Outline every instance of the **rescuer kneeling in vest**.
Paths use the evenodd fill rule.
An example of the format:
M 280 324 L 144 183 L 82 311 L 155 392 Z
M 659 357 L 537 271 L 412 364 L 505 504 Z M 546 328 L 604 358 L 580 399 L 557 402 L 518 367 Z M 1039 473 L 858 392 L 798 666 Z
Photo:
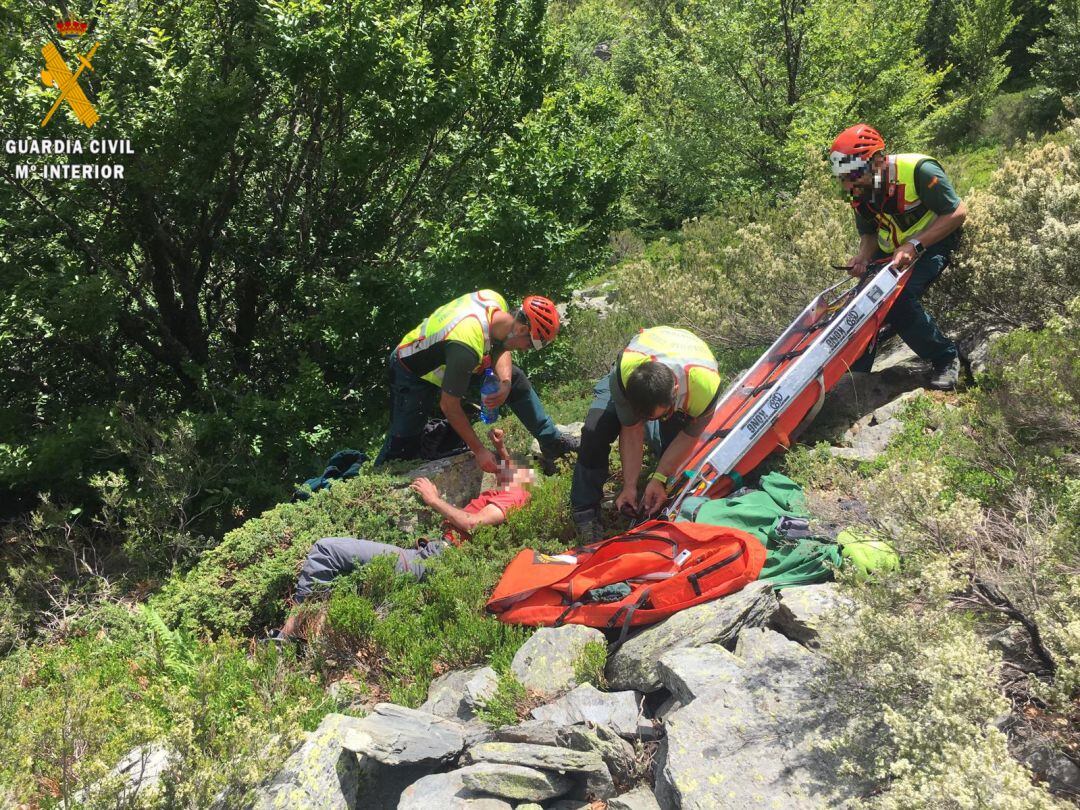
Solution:
M 937 160 L 922 154 L 886 155 L 884 140 L 876 130 L 863 123 L 844 130 L 832 144 L 830 158 L 832 171 L 851 198 L 860 244 L 858 252 L 849 262 L 849 272 L 856 277 L 865 273 L 868 263 L 891 256 L 901 270 L 911 266 L 910 278 L 884 320 L 918 356 L 932 364 L 929 388 L 953 389 L 958 381 L 960 364 L 956 345 L 942 333 L 920 302 L 923 293 L 947 266 L 967 211 Z M 872 354 L 852 368 L 868 372 Z
M 553 302 L 541 296 L 526 296 L 520 308 L 510 311 L 503 296 L 491 290 L 481 290 L 460 297 L 441 307 L 403 338 L 389 357 L 389 378 L 391 393 L 391 427 L 375 465 L 394 459 L 418 458 L 423 430 L 438 394 L 441 410 L 455 431 L 474 454 L 479 468 L 493 474 L 499 469 L 496 457 L 478 438 L 460 401 L 471 385 L 480 383 L 484 369 L 490 365 L 500 385 L 497 392 L 482 399 L 486 408 L 497 409 L 505 403 L 539 442 L 546 463 L 578 448 L 576 440 L 561 433 L 548 415 L 525 374 L 512 361 L 512 349 L 539 349 L 551 343 L 558 333 L 561 319 Z
M 697 445 L 719 398 L 720 379 L 714 355 L 702 340 L 686 330 L 663 326 L 642 330 L 620 354 L 611 371 L 595 385 L 593 401 L 586 417 L 570 495 L 573 517 L 579 538 L 587 542 L 602 539 L 599 510 L 607 477 L 610 445 L 618 438 L 624 485 L 614 504 L 618 510 L 642 516 L 654 514 L 667 499 L 667 485 Z M 659 461 L 639 501 L 637 484 L 643 461 L 643 447 L 646 441 Z

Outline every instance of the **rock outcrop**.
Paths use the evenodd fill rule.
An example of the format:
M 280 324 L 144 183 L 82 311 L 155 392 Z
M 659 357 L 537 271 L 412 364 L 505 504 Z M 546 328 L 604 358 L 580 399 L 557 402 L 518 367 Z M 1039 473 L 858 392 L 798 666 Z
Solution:
M 356 728 L 362 721 L 356 718 L 339 714 L 328 714 L 320 724 L 288 758 L 276 775 L 263 787 L 258 790 L 250 807 L 254 810 L 284 810 L 300 807 L 317 807 L 332 810 L 352 810 L 359 807 L 357 801 L 361 775 L 361 769 L 354 754 L 342 748 L 342 738 Z
M 827 730 L 833 729 L 832 700 L 815 685 L 823 670 L 823 658 L 769 628 L 747 628 L 740 632 L 734 655 L 729 658 L 713 649 L 666 656 L 663 670 L 666 688 L 692 699 L 667 716 L 655 791 L 662 808 L 717 810 L 724 808 L 771 807 L 825 808 L 842 807 L 861 793 L 862 787 L 839 773 L 836 762 L 817 745 Z M 693 660 L 702 652 L 710 663 L 719 664 L 723 675 L 710 684 L 701 679 L 702 662 Z
M 778 608 L 778 601 L 769 583 L 756 582 L 727 597 L 695 606 L 680 612 L 662 622 L 644 629 L 628 639 L 608 661 L 606 677 L 613 688 L 652 692 L 661 687 L 659 660 L 664 652 L 685 647 L 697 647 L 707 644 L 733 644 L 742 628 L 765 626 Z
M 579 686 L 578 667 L 586 646 L 590 642 L 606 645 L 606 639 L 599 630 L 581 625 L 570 624 L 555 628 L 542 628 L 532 635 L 514 656 L 510 670 L 529 691 L 548 697 L 556 696 Z
M 533 709 L 531 713 L 533 718 L 562 728 L 585 722 L 607 726 L 623 737 L 636 737 L 640 728 L 640 695 L 633 691 L 602 692 L 589 684 L 584 683 L 555 702 Z

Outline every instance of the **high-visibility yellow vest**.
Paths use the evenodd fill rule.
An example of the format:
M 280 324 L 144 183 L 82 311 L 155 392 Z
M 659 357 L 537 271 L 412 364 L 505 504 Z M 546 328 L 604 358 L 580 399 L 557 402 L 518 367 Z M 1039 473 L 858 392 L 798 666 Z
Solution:
M 687 330 L 663 326 L 642 330 L 621 353 L 619 360 L 619 378 L 624 390 L 630 375 L 643 363 L 651 361 L 660 362 L 671 370 L 678 382 L 676 410 L 694 418 L 701 415 L 715 398 L 721 382 L 716 361 L 708 346 L 699 338 Z
M 899 154 L 888 156 L 885 178 L 884 201 L 880 209 L 859 201 L 854 205 L 862 214 L 875 220 L 878 227 L 877 239 L 880 249 L 889 255 L 900 245 L 929 226 L 936 216 L 922 201 L 916 192 L 915 175 L 917 167 L 926 160 L 937 161 L 928 156 L 920 154 Z
M 465 344 L 476 352 L 479 361 L 473 372 L 478 373 L 483 369 L 483 359 L 491 354 L 490 320 L 497 311 L 508 311 L 508 306 L 503 296 L 491 290 L 480 290 L 462 296 L 440 307 L 416 327 L 404 336 L 396 349 L 398 358 L 408 367 L 408 357 L 426 349 L 442 341 L 455 341 Z M 426 374 L 421 378 L 441 387 L 445 368 L 444 364 Z

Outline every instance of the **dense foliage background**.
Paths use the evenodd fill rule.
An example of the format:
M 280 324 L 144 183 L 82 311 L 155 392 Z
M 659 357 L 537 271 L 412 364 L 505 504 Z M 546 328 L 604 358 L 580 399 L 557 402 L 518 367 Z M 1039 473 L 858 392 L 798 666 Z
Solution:
M 130 138 L 124 181 L 18 181 L 10 154 L 0 166 L 0 607 L 0 797 L 58 805 L 97 780 L 133 745 L 166 736 L 183 761 L 168 780 L 169 803 L 199 808 L 222 789 L 245 790 L 279 760 L 292 732 L 315 723 L 333 702 L 322 687 L 343 674 L 317 661 L 250 653 L 244 639 L 280 619 L 297 560 L 322 532 L 398 537 L 395 519 L 414 506 L 392 477 L 374 475 L 314 504 L 276 507 L 338 447 L 376 447 L 386 423 L 385 356 L 402 334 L 447 298 L 485 285 L 515 298 L 535 291 L 566 301 L 571 291 L 602 279 L 618 304 L 606 319 L 572 309 L 569 330 L 551 349 L 520 358 L 559 421 L 582 418 L 590 384 L 638 326 L 678 322 L 708 338 L 726 374 L 736 372 L 828 278 L 853 241 L 850 216 L 821 160 L 834 133 L 861 119 L 876 124 L 893 150 L 920 149 L 940 156 L 972 210 L 964 247 L 933 302 L 954 334 L 984 327 L 1019 330 L 997 348 L 998 365 L 957 417 L 924 402 L 892 457 L 852 478 L 809 452 L 793 455 L 789 470 L 807 484 L 861 494 L 918 490 L 905 458 L 939 462 L 917 480 L 968 516 L 971 532 L 907 546 L 917 574 L 874 604 L 876 615 L 913 615 L 907 596 L 947 615 L 939 546 L 961 548 L 951 572 L 970 570 L 989 532 L 1014 555 L 997 567 L 1020 605 L 1044 622 L 1062 671 L 1039 705 L 1054 718 L 1072 717 L 1080 655 L 1068 571 L 1075 573 L 1077 420 L 1076 334 L 1080 244 L 1075 106 L 1080 92 L 1080 0 L 451 0 L 102 2 L 64 9 L 96 22 L 94 73 L 80 79 L 103 117 L 90 133 L 64 111 L 43 131 L 38 124 L 56 93 L 40 84 L 41 54 L 61 9 L 42 4 L 0 0 L 0 137 Z M 370 667 L 363 688 L 415 703 L 436 671 L 486 658 L 503 665 L 524 636 L 478 614 L 484 592 L 516 547 L 561 548 L 569 538 L 565 470 L 545 481 L 531 509 L 447 560 L 444 573 L 422 587 L 376 573 L 345 583 L 330 600 L 330 656 L 361 659 Z M 986 654 L 967 620 L 940 620 L 941 631 L 911 624 L 856 639 L 843 666 L 867 670 L 878 648 L 914 661 L 919 639 Z M 935 675 L 922 673 L 897 701 L 909 727 L 881 745 L 882 757 L 914 756 L 933 719 L 907 708 L 934 704 Z M 984 742 L 981 712 L 999 708 L 997 687 L 975 663 L 964 674 L 987 694 L 947 741 L 963 753 Z M 906 507 L 880 496 L 885 526 L 907 526 Z M 902 806 L 922 788 L 909 773 L 893 797 Z M 991 757 L 964 771 L 973 783 L 1002 764 Z M 1026 546 L 1038 525 L 1058 551 Z M 873 696 L 893 699 L 884 673 Z

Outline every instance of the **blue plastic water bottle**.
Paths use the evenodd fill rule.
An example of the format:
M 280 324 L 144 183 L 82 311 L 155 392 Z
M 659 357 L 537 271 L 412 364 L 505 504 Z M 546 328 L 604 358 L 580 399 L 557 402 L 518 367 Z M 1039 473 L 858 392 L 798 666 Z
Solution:
M 483 398 L 492 394 L 498 393 L 500 386 L 492 368 L 488 367 L 484 371 L 482 383 L 480 388 L 481 396 L 481 412 L 480 417 L 482 422 L 490 425 L 497 421 L 499 417 L 499 413 L 498 408 L 489 408 L 483 404 Z

